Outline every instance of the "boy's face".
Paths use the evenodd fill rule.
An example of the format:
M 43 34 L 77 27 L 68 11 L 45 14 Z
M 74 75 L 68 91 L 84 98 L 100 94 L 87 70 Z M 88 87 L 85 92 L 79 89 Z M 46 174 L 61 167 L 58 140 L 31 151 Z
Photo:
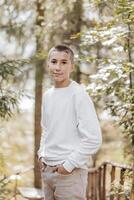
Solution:
M 59 51 L 55 50 L 51 52 L 49 57 L 48 64 L 49 71 L 51 76 L 55 83 L 56 82 L 62 82 L 68 80 L 69 80 L 71 72 L 73 71 L 73 65 L 71 61 L 70 54 L 63 51 Z

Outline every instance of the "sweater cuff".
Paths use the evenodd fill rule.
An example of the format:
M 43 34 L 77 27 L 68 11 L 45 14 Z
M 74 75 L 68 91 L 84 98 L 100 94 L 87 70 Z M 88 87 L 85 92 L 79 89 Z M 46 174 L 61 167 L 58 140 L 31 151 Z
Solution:
M 66 161 L 63 165 L 63 166 L 68 172 L 72 172 L 72 170 L 76 167 L 69 162 L 70 161 Z
M 39 151 L 37 153 L 38 159 L 41 159 L 39 158 L 44 157 L 44 153 Z

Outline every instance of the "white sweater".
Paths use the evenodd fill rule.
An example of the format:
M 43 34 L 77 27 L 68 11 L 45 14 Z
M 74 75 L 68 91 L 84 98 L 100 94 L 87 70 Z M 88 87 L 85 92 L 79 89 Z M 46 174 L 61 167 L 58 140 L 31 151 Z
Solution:
M 74 168 L 87 168 L 88 161 L 91 155 L 97 152 L 102 142 L 101 130 L 99 124 L 92 100 L 82 86 L 80 86 L 76 81 L 72 81 L 69 86 L 61 88 L 57 88 L 53 87 L 47 90 L 43 96 L 42 109 L 42 118 L 41 122 L 42 128 L 42 133 L 39 151 L 38 152 L 38 156 L 44 158 L 44 162 L 49 165 L 53 166 L 54 165 L 63 164 L 64 168 L 70 173 Z

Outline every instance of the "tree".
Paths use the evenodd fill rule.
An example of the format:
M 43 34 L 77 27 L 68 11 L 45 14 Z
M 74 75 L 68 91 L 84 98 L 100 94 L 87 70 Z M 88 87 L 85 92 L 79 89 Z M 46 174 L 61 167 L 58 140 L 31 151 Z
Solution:
M 15 54 L 17 58 L 19 57 L 23 62 L 23 54 L 25 51 L 25 49 L 30 42 L 33 46 L 34 50 L 32 54 L 29 57 L 31 61 L 30 64 L 32 64 L 32 70 L 36 70 L 35 81 L 35 141 L 35 154 L 34 163 L 35 167 L 34 172 L 35 176 L 34 183 L 36 187 L 40 187 L 40 183 L 39 174 L 40 174 L 38 165 L 37 156 L 37 151 L 39 147 L 39 143 L 41 131 L 40 123 L 41 111 L 42 88 L 44 69 L 43 71 L 43 66 L 45 59 L 46 53 L 50 47 L 54 45 L 59 41 L 60 43 L 64 41 L 65 43 L 69 40 L 71 35 L 75 33 L 79 32 L 81 18 L 80 17 L 80 13 L 75 11 L 81 8 L 81 3 L 78 1 L 67 4 L 66 2 L 59 4 L 59 0 L 52 3 L 49 1 L 42 1 L 34 0 L 27 4 L 26 1 L 20 2 L 12 1 L 14 2 L 6 2 L 6 1 L 2 3 L 0 11 L 2 15 L 1 22 L 1 27 L 5 32 L 7 34 L 7 38 L 12 39 L 10 38 L 14 37 L 17 45 Z M 67 25 L 61 27 L 63 17 L 66 22 L 67 20 Z M 45 12 L 45 7 L 49 7 L 48 6 L 52 8 L 49 12 Z M 7 12 L 8 14 L 7 18 L 7 22 L 5 25 L 5 16 Z M 53 13 L 55 13 L 55 18 L 53 18 Z M 27 64 L 27 70 L 29 70 L 29 66 Z M 22 50 L 18 53 L 17 49 Z M 20 18 L 23 12 L 23 18 Z M 56 15 L 58 11 L 59 15 Z M 69 31 L 67 34 L 67 29 Z M 70 18 L 74 18 L 73 20 Z M 33 66 L 37 66 L 34 68 Z
M 23 68 L 23 67 L 27 62 L 28 64 L 28 60 L 8 60 L 7 58 L 3 57 L 0 62 L 0 118 L 4 119 L 8 119 L 13 115 L 13 111 L 16 107 L 17 109 L 18 101 L 23 94 L 22 91 L 16 90 L 15 84 L 14 82 L 15 78 L 21 74 L 22 74 Z
M 34 157 L 34 183 L 35 187 L 40 187 L 41 185 L 40 171 L 38 162 L 37 153 L 39 147 L 41 132 L 41 128 L 40 124 L 41 118 L 41 111 L 42 93 L 42 88 L 44 72 L 43 67 L 44 61 L 45 60 L 40 58 L 36 61 L 36 65 L 35 82 L 35 119 L 34 126 L 35 124 L 35 135 L 34 139 L 35 143 L 35 147 L 34 152 L 35 152 Z M 41 33 L 42 29 L 41 26 L 44 20 L 44 9 L 42 9 L 42 5 L 40 1 L 38 1 L 36 2 L 37 10 L 37 14 L 36 25 L 39 26 L 40 30 L 40 33 L 37 35 L 36 40 L 36 49 L 37 53 L 42 52 L 44 48 L 43 45 L 43 34 Z
M 116 123 L 120 126 L 125 139 L 127 140 L 127 146 L 125 149 L 130 164 L 134 167 L 134 129 L 133 123 L 134 119 L 134 114 L 133 110 L 134 98 L 133 78 L 134 78 L 133 72 L 134 68 L 134 64 L 132 60 L 133 56 L 132 55 L 133 49 L 134 39 L 132 35 L 133 31 L 133 19 L 134 5 L 132 1 L 128 1 L 121 0 L 119 1 L 113 1 L 115 7 L 111 6 L 111 2 L 99 1 L 92 1 L 95 7 L 101 4 L 107 8 L 110 7 L 112 11 L 107 13 L 113 14 L 114 18 L 111 16 L 104 24 L 100 23 L 97 23 L 93 30 L 89 29 L 83 36 L 83 47 L 87 45 L 90 46 L 95 46 L 99 41 L 101 45 L 101 59 L 99 59 L 99 62 L 97 74 L 90 76 L 92 80 L 88 87 L 89 92 L 95 97 L 96 101 L 104 101 L 105 109 L 109 111 L 111 115 L 115 117 Z M 87 54 L 86 59 L 91 63 L 97 59 Z M 133 189 L 134 182 L 132 184 L 131 199 L 134 199 L 134 187 Z M 134 181 L 134 175 L 132 179 Z

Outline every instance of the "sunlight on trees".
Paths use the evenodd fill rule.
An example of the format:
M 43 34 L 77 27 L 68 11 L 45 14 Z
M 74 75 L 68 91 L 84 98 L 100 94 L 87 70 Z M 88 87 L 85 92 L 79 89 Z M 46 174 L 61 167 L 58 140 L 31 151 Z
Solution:
M 46 59 L 48 50 L 53 46 L 60 43 L 64 43 L 72 47 L 76 55 L 76 66 L 72 78 L 83 84 L 92 97 L 97 109 L 99 118 L 100 118 L 102 127 L 104 140 L 104 147 L 94 159 L 94 164 L 103 159 L 103 154 L 106 149 L 115 153 L 116 145 L 120 145 L 116 155 L 108 155 L 117 161 L 120 160 L 126 164 L 127 163 L 134 168 L 134 71 L 134 2 L 130 0 L 121 0 L 117 1 L 113 0 L 108 1 L 102 0 L 75 0 L 65 1 L 61 0 L 51 1 L 47 0 L 13 1 L 0 0 L 0 39 L 1 43 L 0 48 L 0 136 L 0 199 L 10 199 L 14 194 L 14 180 L 9 184 L 7 179 L 3 175 L 15 174 L 17 166 L 24 168 L 33 165 L 35 166 L 33 178 L 33 171 L 28 175 L 29 179 L 28 185 L 40 186 L 38 163 L 36 155 L 39 144 L 41 128 L 40 127 L 40 111 L 42 95 L 43 91 L 47 88 L 51 87 L 52 83 L 49 76 L 46 65 Z M 33 109 L 28 111 L 20 110 L 19 103 L 23 101 L 24 95 L 35 101 L 35 112 Z M 134 188 L 130 187 L 128 196 L 125 198 L 130 198 L 134 200 Z M 113 186 L 115 193 L 120 188 Z M 18 184 L 24 185 L 22 178 Z M 134 186 L 134 169 L 133 171 L 133 183 Z M 8 156 L 12 157 L 8 161 Z M 102 119 L 105 114 L 106 118 Z M 123 142 L 121 146 L 119 142 Z

